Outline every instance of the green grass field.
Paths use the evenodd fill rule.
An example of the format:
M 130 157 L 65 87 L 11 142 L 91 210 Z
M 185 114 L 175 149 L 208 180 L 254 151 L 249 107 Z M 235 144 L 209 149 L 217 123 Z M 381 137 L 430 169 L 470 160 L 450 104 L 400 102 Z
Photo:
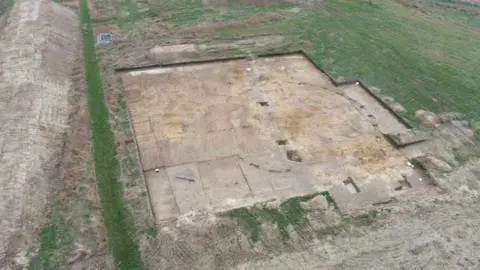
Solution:
M 392 0 L 382 1 L 375 1 L 375 6 L 368 6 L 366 1 L 334 0 L 324 0 L 320 9 L 305 8 L 296 13 L 288 11 L 296 5 L 261 6 L 235 6 L 225 9 L 213 9 L 197 1 L 185 0 L 179 1 L 163 0 L 161 5 L 152 8 L 147 14 L 170 20 L 179 26 L 208 22 L 216 22 L 245 18 L 249 16 L 275 13 L 284 16 L 285 20 L 247 27 L 218 29 L 213 37 L 218 40 L 230 40 L 259 35 L 277 34 L 289 36 L 290 38 L 312 42 L 314 49 L 310 56 L 316 64 L 334 76 L 339 75 L 361 79 L 369 85 L 379 87 L 385 95 L 392 96 L 408 109 L 407 117 L 413 119 L 414 112 L 420 108 L 436 112 L 449 111 L 458 111 L 466 114 L 469 119 L 480 120 L 480 111 L 476 109 L 480 99 L 479 89 L 480 78 L 477 74 L 480 67 L 480 46 L 480 32 L 476 32 L 474 26 L 480 25 L 480 17 L 453 10 L 441 10 L 433 5 L 435 1 L 431 0 L 425 8 L 432 8 L 432 14 L 441 13 L 452 20 L 443 21 L 422 13 L 419 9 L 407 8 Z M 129 27 L 142 20 L 142 16 L 138 16 L 135 0 L 117 0 L 118 9 L 133 9 L 125 14 L 137 14 L 129 17 Z M 466 22 L 463 28 L 451 22 Z
M 316 51 L 310 56 L 316 64 L 334 76 L 340 75 L 361 79 L 369 85 L 381 88 L 384 94 L 392 96 L 408 109 L 407 117 L 412 118 L 416 109 L 427 109 L 435 112 L 448 111 L 459 111 L 465 114 L 471 119 L 480 120 L 480 110 L 476 109 L 480 101 L 480 78 L 477 74 L 480 67 L 480 47 L 475 45 L 480 42 L 480 34 L 451 24 L 424 18 L 421 14 L 389 1 L 375 7 L 371 7 L 359 1 L 326 0 L 324 4 L 324 9 L 304 11 L 299 16 L 293 16 L 285 21 L 254 27 L 218 30 L 215 37 L 219 39 L 232 39 L 239 36 L 245 37 L 269 33 L 298 35 L 299 39 L 311 41 Z

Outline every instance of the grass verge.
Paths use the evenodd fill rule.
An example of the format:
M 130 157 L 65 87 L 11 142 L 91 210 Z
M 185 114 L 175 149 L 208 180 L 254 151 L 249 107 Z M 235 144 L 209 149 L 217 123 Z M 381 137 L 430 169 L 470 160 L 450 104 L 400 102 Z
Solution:
M 63 213 L 58 205 L 54 207 L 51 219 L 49 223 L 43 227 L 39 235 L 39 239 L 40 245 L 37 254 L 30 261 L 27 267 L 28 270 L 40 270 L 57 269 L 66 264 L 67 263 L 66 254 L 68 254 L 73 242 L 72 238 L 68 231 L 67 226 L 63 217 Z
M 81 20 L 83 28 L 84 57 L 87 93 L 88 106 L 92 136 L 92 142 L 93 156 L 97 186 L 102 208 L 103 219 L 107 232 L 109 246 L 115 262 L 117 269 L 133 270 L 142 268 L 141 256 L 134 236 L 132 219 L 124 205 L 122 185 L 118 181 L 120 172 L 118 160 L 116 158 L 116 148 L 115 139 L 109 124 L 108 110 L 104 102 L 104 94 L 100 72 L 96 57 L 95 48 L 95 42 L 91 25 L 87 0 L 81 0 L 80 4 Z
M 278 208 L 270 208 L 266 206 L 260 206 L 256 205 L 248 208 L 244 207 L 228 211 L 224 215 L 236 220 L 250 235 L 250 239 L 254 243 L 261 240 L 262 224 L 274 224 L 278 231 L 283 241 L 290 239 L 288 228 L 290 226 L 297 230 L 309 224 L 309 218 L 308 214 L 315 210 L 304 209 L 301 203 L 310 201 L 317 196 L 324 196 L 330 205 L 337 207 L 333 199 L 328 192 L 321 192 L 298 197 L 294 197 L 287 200 L 280 204 Z M 342 216 L 341 221 L 339 224 L 318 229 L 314 232 L 318 238 L 322 238 L 328 235 L 336 236 L 342 232 L 348 230 L 350 226 L 356 227 L 369 226 L 373 224 L 380 215 L 386 215 L 392 212 L 392 208 L 381 208 L 369 211 L 356 216 L 350 216 L 348 215 Z
M 324 196 L 330 204 L 335 204 L 327 191 L 320 193 L 316 193 L 304 196 L 296 197 L 291 198 L 281 203 L 278 209 L 274 208 L 269 208 L 265 206 L 259 207 L 254 206 L 249 208 L 245 207 L 234 209 L 226 213 L 226 215 L 239 221 L 250 234 L 251 240 L 255 242 L 259 241 L 261 236 L 261 230 L 262 222 L 271 222 L 276 225 L 283 240 L 287 240 L 290 236 L 287 230 L 289 226 L 298 227 L 308 222 L 306 209 L 302 208 L 301 203 L 309 201 L 318 196 Z

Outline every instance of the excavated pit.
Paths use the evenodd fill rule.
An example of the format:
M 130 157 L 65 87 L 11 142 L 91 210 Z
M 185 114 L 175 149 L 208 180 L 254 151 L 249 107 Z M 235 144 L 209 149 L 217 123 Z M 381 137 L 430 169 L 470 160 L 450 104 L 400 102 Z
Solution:
M 122 73 L 126 98 L 152 206 L 158 222 L 199 208 L 229 209 L 275 198 L 280 199 L 320 191 L 331 190 L 339 199 L 346 198 L 345 211 L 358 206 L 396 200 L 390 199 L 407 191 L 396 188 L 405 176 L 414 174 L 414 169 L 408 166 L 408 160 L 384 138 L 383 133 L 404 132 L 408 129 L 359 85 L 336 86 L 301 53 L 281 56 L 179 65 L 126 72 Z M 353 196 L 344 184 L 345 179 L 351 180 L 359 197 L 353 204 L 348 201 Z

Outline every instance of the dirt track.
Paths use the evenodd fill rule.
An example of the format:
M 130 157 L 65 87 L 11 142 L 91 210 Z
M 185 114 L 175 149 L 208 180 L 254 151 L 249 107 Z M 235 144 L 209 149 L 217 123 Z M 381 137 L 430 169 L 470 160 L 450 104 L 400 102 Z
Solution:
M 73 11 L 47 0 L 21 0 L 16 2 L 11 11 L 1 37 L 0 48 L 0 129 L 0 214 L 0 262 L 5 262 L 12 256 L 26 254 L 21 252 L 37 238 L 36 232 L 46 221 L 45 214 L 46 206 L 55 199 L 51 195 L 53 181 L 58 178 L 58 169 L 64 141 L 64 135 L 68 128 L 68 119 L 70 112 L 69 96 L 72 82 L 69 77 L 72 71 L 72 64 L 78 52 L 78 17 Z

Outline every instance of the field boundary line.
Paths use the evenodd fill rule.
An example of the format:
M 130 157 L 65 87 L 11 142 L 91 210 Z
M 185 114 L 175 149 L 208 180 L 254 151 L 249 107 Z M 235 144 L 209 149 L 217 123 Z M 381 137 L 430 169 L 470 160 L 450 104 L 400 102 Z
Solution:
M 82 32 L 86 90 L 90 127 L 95 175 L 102 210 L 103 222 L 106 229 L 109 248 L 114 260 L 116 269 L 127 270 L 143 269 L 140 250 L 135 238 L 132 215 L 126 207 L 123 200 L 123 186 L 118 180 L 121 174 L 119 162 L 117 158 L 116 140 L 109 122 L 109 112 L 104 100 L 104 90 L 102 84 L 102 79 L 96 55 L 95 44 L 87 0 L 80 0 L 80 16 Z

